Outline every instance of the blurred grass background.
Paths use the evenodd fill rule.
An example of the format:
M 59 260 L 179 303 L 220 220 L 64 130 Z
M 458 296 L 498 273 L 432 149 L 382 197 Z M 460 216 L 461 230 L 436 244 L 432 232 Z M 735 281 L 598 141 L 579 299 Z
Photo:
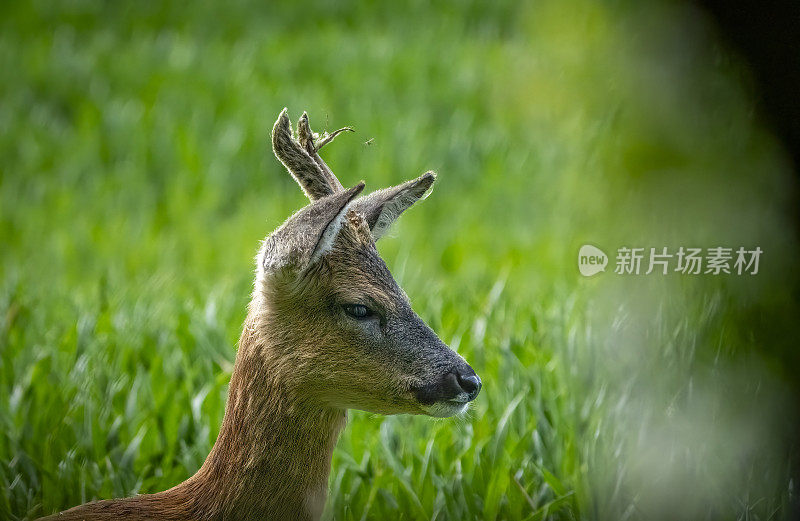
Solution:
M 282 106 L 295 118 L 306 109 L 316 131 L 351 125 L 357 130 L 324 150 L 326 159 L 346 186 L 365 178 L 370 190 L 398 183 L 431 168 L 441 174 L 432 198 L 404 216 L 378 247 L 424 320 L 469 360 L 484 380 L 484 391 L 466 418 L 440 421 L 414 417 L 379 417 L 354 411 L 335 452 L 326 519 L 788 519 L 796 502 L 797 239 L 790 221 L 797 195 L 786 158 L 754 111 L 749 76 L 700 12 L 680 2 L 498 1 L 393 4 L 313 1 L 296 4 L 5 1 L 0 8 L 0 350 L 0 519 L 28 519 L 89 500 L 163 490 L 194 473 L 212 446 L 223 415 L 227 384 L 251 286 L 257 242 L 307 200 L 269 151 L 268 132 Z M 576 270 L 577 249 L 588 241 L 612 255 L 618 247 L 760 246 L 764 251 L 758 276 L 621 276 L 608 272 L 586 280 Z

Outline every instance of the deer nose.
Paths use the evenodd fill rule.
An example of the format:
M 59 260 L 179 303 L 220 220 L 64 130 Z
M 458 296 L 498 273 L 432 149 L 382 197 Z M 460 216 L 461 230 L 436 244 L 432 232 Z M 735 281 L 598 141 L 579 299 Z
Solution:
M 479 393 L 482 386 L 481 380 L 475 372 L 470 368 L 463 372 L 459 371 L 456 375 L 458 384 L 464 392 L 468 394 L 470 401 L 474 400 Z

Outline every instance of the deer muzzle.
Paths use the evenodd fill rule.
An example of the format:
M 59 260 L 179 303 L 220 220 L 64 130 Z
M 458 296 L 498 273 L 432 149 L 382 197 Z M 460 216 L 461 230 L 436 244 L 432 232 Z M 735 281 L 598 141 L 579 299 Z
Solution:
M 477 397 L 482 387 L 481 379 L 469 365 L 464 362 L 453 369 L 441 375 L 432 382 L 417 387 L 413 392 L 427 414 L 438 417 L 445 417 L 454 415 L 465 411 L 469 403 Z

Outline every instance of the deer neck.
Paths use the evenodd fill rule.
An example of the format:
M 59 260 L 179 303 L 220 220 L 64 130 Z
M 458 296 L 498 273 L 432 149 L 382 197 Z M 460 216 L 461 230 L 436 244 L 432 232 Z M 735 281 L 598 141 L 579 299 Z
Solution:
M 225 415 L 216 443 L 200 470 L 181 487 L 190 495 L 193 510 L 210 518 L 239 519 L 318 519 L 325 504 L 332 453 L 340 432 L 346 421 L 346 411 L 311 403 L 303 398 L 281 377 L 288 371 L 294 371 L 294 367 L 282 367 L 279 359 L 269 355 L 271 349 L 277 349 L 261 333 L 270 325 L 248 318 L 240 343 L 231 379 Z

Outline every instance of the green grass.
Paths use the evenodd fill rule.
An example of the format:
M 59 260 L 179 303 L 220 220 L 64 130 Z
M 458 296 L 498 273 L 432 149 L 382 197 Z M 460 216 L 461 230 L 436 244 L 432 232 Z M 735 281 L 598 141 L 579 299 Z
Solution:
M 306 200 L 270 152 L 266 137 L 279 111 L 287 105 L 294 119 L 308 109 L 314 129 L 356 128 L 325 150 L 326 159 L 347 186 L 366 179 L 368 190 L 397 183 L 433 168 L 441 175 L 431 198 L 403 216 L 379 249 L 421 316 L 478 370 L 485 388 L 464 418 L 381 417 L 354 411 L 334 453 L 327 519 L 788 519 L 797 493 L 791 481 L 797 458 L 795 429 L 797 243 L 789 228 L 794 194 L 784 156 L 754 114 L 746 74 L 698 13 L 676 4 L 598 3 L 565 1 L 394 5 L 315 2 L 266 8 L 237 1 L 211 5 L 75 2 L 4 3 L 0 10 L 0 264 L 0 519 L 28 519 L 89 500 L 162 490 L 191 475 L 205 459 L 222 421 L 228 380 L 251 286 L 257 243 Z M 765 252 L 758 277 L 617 276 L 610 272 L 585 280 L 576 272 L 576 250 L 587 241 L 612 252 L 620 246 L 760 246 Z

